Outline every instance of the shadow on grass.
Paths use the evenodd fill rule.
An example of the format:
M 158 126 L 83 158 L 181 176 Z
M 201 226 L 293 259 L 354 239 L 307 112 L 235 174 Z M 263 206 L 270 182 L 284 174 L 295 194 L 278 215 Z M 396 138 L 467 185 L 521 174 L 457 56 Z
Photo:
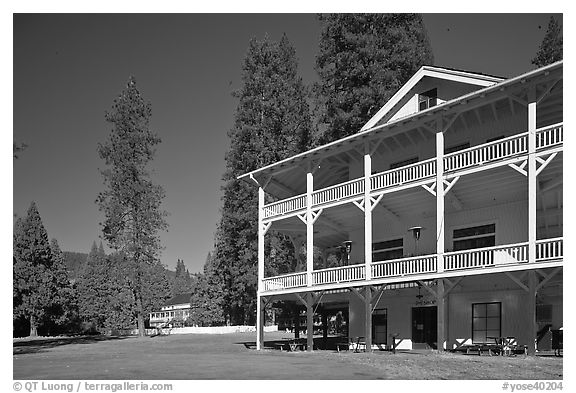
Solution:
M 45 350 L 60 346 L 72 344 L 92 344 L 105 341 L 118 340 L 123 340 L 129 337 L 125 336 L 108 336 L 95 335 L 91 336 L 60 337 L 25 340 L 13 342 L 13 354 L 15 355 L 37 353 L 45 351 Z
M 348 340 L 344 337 L 332 336 L 325 339 L 322 337 L 316 337 L 313 339 L 314 345 L 314 349 L 319 350 L 337 350 L 337 343 Z M 264 341 L 263 345 L 264 349 L 275 349 L 279 350 L 282 348 L 284 351 L 289 343 L 295 339 L 287 337 L 286 338 L 268 341 Z M 239 345 L 244 345 L 248 349 L 256 349 L 256 341 L 248 341 L 246 342 L 239 342 L 233 343 Z M 298 339 L 306 342 L 306 337 Z

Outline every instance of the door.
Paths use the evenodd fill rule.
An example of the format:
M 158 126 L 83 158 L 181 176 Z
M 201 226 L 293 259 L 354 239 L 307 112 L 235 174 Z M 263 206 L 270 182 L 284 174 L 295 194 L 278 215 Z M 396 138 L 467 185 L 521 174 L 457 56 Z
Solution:
M 437 334 L 437 306 L 431 306 L 429 307 L 412 307 L 412 339 L 413 343 L 422 344 L 427 344 L 436 350 Z
M 372 315 L 372 337 L 373 343 L 387 345 L 387 309 L 375 309 Z

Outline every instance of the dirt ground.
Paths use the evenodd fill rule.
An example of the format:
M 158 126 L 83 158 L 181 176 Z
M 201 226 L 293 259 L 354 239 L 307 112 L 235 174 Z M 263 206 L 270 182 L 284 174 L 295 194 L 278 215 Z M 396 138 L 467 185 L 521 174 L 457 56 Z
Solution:
M 287 379 L 298 380 L 315 379 L 322 380 L 393 379 L 401 380 L 418 379 L 438 379 L 554 380 L 563 378 L 563 359 L 549 356 L 523 357 L 497 357 L 443 353 L 428 351 L 391 353 L 382 351 L 370 353 L 337 352 L 331 349 L 308 352 L 287 352 L 274 349 L 273 341 L 289 338 L 290 334 L 278 332 L 265 334 L 267 348 L 261 352 L 254 349 L 255 333 L 243 333 L 220 335 L 173 335 L 141 338 L 131 337 L 96 337 L 52 338 L 31 340 L 15 339 L 13 345 L 13 376 L 14 380 L 69 379 L 108 380 L 112 379 L 167 380 L 196 380 L 215 379 L 220 380 Z M 316 343 L 322 338 L 315 338 Z

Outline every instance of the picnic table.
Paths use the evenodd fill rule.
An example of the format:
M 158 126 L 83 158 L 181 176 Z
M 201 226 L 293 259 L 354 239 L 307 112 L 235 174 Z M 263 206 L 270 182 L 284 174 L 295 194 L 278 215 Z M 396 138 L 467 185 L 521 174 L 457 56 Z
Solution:
M 506 356 L 510 356 L 514 355 L 519 352 L 526 354 L 527 352 L 527 347 L 518 345 L 515 337 L 509 336 L 507 337 L 486 337 L 489 339 L 494 339 L 494 344 L 488 346 L 489 353 L 492 357 L 492 351 L 495 355 Z
M 300 349 L 300 350 L 304 350 L 307 348 L 307 344 L 305 340 L 306 339 L 290 339 L 288 340 L 274 343 L 275 347 L 279 348 L 282 352 L 285 348 L 290 352 L 294 352 Z
M 336 343 L 336 347 L 338 352 L 340 352 L 340 348 L 343 347 L 347 349 L 345 350 L 350 350 L 351 347 L 355 353 L 359 352 L 362 345 L 364 348 L 364 352 L 366 349 L 366 344 L 365 337 L 351 337 L 353 338 L 348 338 L 348 341 Z

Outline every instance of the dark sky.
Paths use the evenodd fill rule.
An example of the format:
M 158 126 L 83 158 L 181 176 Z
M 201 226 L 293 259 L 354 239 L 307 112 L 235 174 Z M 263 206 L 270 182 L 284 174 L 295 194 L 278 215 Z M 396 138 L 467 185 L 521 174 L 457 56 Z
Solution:
M 14 18 L 13 105 L 13 139 L 29 146 L 13 164 L 13 209 L 15 215 L 23 216 L 32 200 L 36 201 L 49 236 L 58 239 L 62 250 L 88 252 L 93 241 L 99 241 L 99 222 L 103 219 L 94 200 L 104 186 L 98 169 L 104 166 L 97 154 L 97 144 L 107 137 L 111 127 L 104 121 L 104 115 L 131 75 L 136 77 L 138 87 L 145 99 L 152 103 L 152 127 L 163 140 L 153 164 L 156 180 L 167 191 L 163 206 L 169 213 L 169 232 L 162 234 L 163 252 L 161 261 L 173 270 L 179 257 L 192 273 L 201 270 L 207 254 L 212 248 L 215 229 L 220 217 L 222 175 L 224 171 L 224 155 L 229 146 L 227 134 L 232 125 L 236 102 L 230 93 L 241 86 L 240 73 L 249 38 L 262 38 L 267 34 L 276 41 L 284 32 L 296 48 L 300 73 L 306 84 L 315 81 L 314 60 L 318 45 L 319 25 L 313 14 L 236 14 L 132 15 L 16 14 Z M 431 14 L 424 17 L 437 65 L 503 76 L 514 76 L 532 69 L 531 63 L 546 30 L 550 14 L 463 15 L 459 14 Z

